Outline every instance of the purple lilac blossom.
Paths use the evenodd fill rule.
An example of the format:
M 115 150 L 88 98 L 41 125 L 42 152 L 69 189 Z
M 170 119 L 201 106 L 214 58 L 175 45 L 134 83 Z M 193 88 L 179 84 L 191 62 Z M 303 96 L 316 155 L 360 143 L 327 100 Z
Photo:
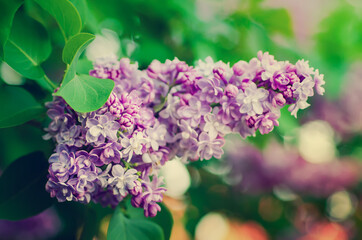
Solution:
M 238 141 L 227 141 L 225 148 L 226 153 L 225 160 L 229 167 L 230 171 L 226 175 L 228 180 L 240 191 L 252 194 L 272 191 L 274 187 L 278 187 L 287 188 L 293 192 L 308 195 L 325 197 L 335 192 L 352 186 L 358 183 L 359 173 L 362 166 L 356 161 L 352 161 L 349 159 L 338 159 L 340 160 L 324 163 L 310 163 L 303 159 L 298 152 L 297 149 L 284 147 L 276 142 L 271 142 L 266 149 L 262 151 L 249 144 Z
M 307 61 L 301 60 L 294 65 L 286 61 L 278 61 L 268 53 L 258 52 L 257 57 L 248 61 L 239 61 L 233 65 L 219 61 L 215 62 L 211 57 L 196 62 L 195 66 L 190 66 L 179 59 L 167 60 L 163 63 L 155 59 L 145 70 L 140 70 L 138 65 L 123 57 L 119 62 L 113 58 L 96 60 L 89 75 L 99 78 L 113 79 L 115 86 L 105 104 L 98 110 L 88 113 L 76 113 L 61 97 L 54 97 L 53 101 L 46 104 L 51 121 L 46 131 L 45 139 L 53 139 L 57 145 L 56 151 L 49 159 L 49 179 L 46 186 L 48 192 L 59 201 L 78 201 L 83 203 L 96 202 L 114 207 L 127 196 L 131 194 L 133 206 L 144 208 L 145 216 L 155 216 L 161 208 L 157 203 L 162 201 L 162 193 L 167 190 L 161 186 L 162 180 L 158 177 L 159 171 L 166 162 L 177 156 L 185 162 L 215 158 L 221 158 L 226 135 L 233 132 L 238 133 L 243 137 L 252 136 L 258 131 L 262 134 L 267 134 L 279 125 L 280 109 L 287 106 L 293 116 L 297 115 L 298 110 L 308 107 L 307 99 L 314 95 L 314 88 L 318 94 L 323 94 L 324 76 L 309 66 Z

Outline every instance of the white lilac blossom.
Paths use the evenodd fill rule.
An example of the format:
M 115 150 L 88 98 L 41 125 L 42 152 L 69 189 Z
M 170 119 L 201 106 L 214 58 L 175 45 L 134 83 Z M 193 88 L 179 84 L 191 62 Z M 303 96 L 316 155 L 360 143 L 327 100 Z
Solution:
M 249 61 L 239 61 L 232 66 L 221 61 L 216 62 L 208 56 L 205 61 L 199 60 L 194 67 L 176 58 L 162 63 L 155 59 L 146 70 L 140 70 L 138 65 L 125 58 L 117 61 L 113 58 L 104 58 L 95 60 L 93 70 L 89 71 L 92 77 L 113 79 L 115 86 L 106 103 L 98 110 L 88 113 L 76 113 L 61 97 L 55 97 L 53 101 L 46 104 L 51 121 L 46 131 L 45 139 L 53 139 L 57 145 L 55 152 L 50 158 L 49 174 L 46 188 L 52 197 L 56 197 L 60 201 L 76 201 L 84 203 L 94 202 L 107 206 L 115 207 L 127 196 L 131 198 L 133 206 L 143 208 L 145 216 L 155 216 L 160 209 L 159 203 L 166 188 L 162 187 L 163 181 L 157 175 L 164 164 L 177 156 L 184 162 L 219 158 L 223 155 L 224 136 L 235 131 L 243 137 L 255 136 L 256 130 L 265 135 L 279 125 L 280 109 L 287 106 L 295 117 L 299 109 L 308 107 L 307 99 L 314 95 L 314 88 L 318 94 L 323 94 L 323 75 L 309 66 L 307 61 L 301 60 L 294 65 L 286 61 L 277 61 L 271 54 L 259 52 L 257 56 Z

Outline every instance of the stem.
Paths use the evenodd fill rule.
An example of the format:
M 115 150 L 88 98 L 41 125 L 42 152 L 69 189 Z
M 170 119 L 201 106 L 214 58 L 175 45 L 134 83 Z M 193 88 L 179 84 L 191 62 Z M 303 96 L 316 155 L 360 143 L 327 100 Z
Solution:
M 54 91 L 57 87 L 47 76 L 48 75 L 44 74 L 44 78 L 46 81 L 51 87 L 51 89 L 52 87 Z

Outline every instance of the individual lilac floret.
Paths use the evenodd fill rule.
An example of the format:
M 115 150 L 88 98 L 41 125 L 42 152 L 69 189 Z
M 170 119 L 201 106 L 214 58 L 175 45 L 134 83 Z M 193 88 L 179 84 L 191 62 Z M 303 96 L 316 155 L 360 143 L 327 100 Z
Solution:
M 98 158 L 99 159 L 97 155 L 90 153 L 87 152 L 83 150 L 82 150 L 75 152 L 76 160 L 77 171 L 84 169 L 83 170 L 95 171 L 95 165 L 94 163 L 98 162 Z
M 239 92 L 238 96 L 236 97 L 237 101 L 240 105 L 240 111 L 241 113 L 245 113 L 251 116 L 255 115 L 256 114 L 261 114 L 263 113 L 262 102 L 263 101 L 267 98 L 268 94 L 268 92 L 264 89 L 258 89 L 256 85 L 255 84 L 251 84 L 248 88 L 245 89 L 245 92 Z
M 213 156 L 218 159 L 222 157 L 223 152 L 222 147 L 224 145 L 225 141 L 222 139 L 215 138 L 211 138 L 209 134 L 202 132 L 199 137 L 199 140 L 197 152 L 200 157 L 201 160 L 206 159 L 204 160 L 209 160 Z
M 142 150 L 147 141 L 142 132 L 137 132 L 137 133 L 133 135 L 130 139 L 128 137 L 124 137 L 121 141 L 121 143 L 124 149 L 122 152 L 122 153 L 124 156 L 128 156 L 127 161 L 129 162 L 133 156 L 134 154 L 139 155 L 143 154 L 142 153 Z
M 77 147 L 81 147 L 84 145 L 85 141 L 84 139 L 80 138 L 81 130 L 81 126 L 77 125 L 73 125 L 73 126 L 68 129 L 69 128 L 62 128 L 56 136 L 56 139 L 59 144 L 65 144 L 69 146 L 73 146 L 73 145 Z
M 89 118 L 86 123 L 86 126 L 88 129 L 86 136 L 86 139 L 88 143 L 93 143 L 97 145 L 104 143 L 105 139 L 108 138 L 111 140 L 117 140 L 117 131 L 119 130 L 120 126 L 115 120 L 114 122 L 114 117 L 110 115 L 101 115 L 101 116 L 93 118 Z
M 85 203 L 89 203 L 91 199 L 91 193 L 95 191 L 95 186 L 94 182 L 97 178 L 97 176 L 95 172 L 83 169 L 81 169 L 78 173 L 76 178 L 70 179 L 68 182 L 69 185 L 73 186 L 76 192 L 76 198 L 77 198 L 79 202 Z
M 134 207 L 137 207 L 144 208 L 144 213 L 146 217 L 152 217 L 156 216 L 157 212 L 161 210 L 160 206 L 156 203 L 158 202 L 162 202 L 163 196 L 163 194 L 166 190 L 166 188 L 159 186 L 163 185 L 163 179 L 162 177 L 158 178 L 157 176 L 153 176 L 153 180 L 151 182 L 147 176 L 146 180 L 142 182 L 142 187 L 144 188 L 143 192 L 138 195 L 134 197 L 133 197 L 131 202 Z
M 137 170 L 133 169 L 126 170 L 120 165 L 114 165 L 111 172 L 113 176 L 108 179 L 108 183 L 113 189 L 113 194 L 119 198 L 121 199 L 127 195 L 129 190 L 131 190 L 136 186 L 135 181 L 138 179 Z
M 73 193 L 75 191 L 73 187 L 69 185 L 62 182 L 57 182 L 55 179 L 53 182 L 50 178 L 46 184 L 46 189 L 50 194 L 51 197 L 56 197 L 59 202 L 70 201 L 76 201 L 76 199 Z
M 110 164 L 111 162 L 116 163 L 120 163 L 121 158 L 121 154 L 119 150 L 123 147 L 118 143 L 116 142 L 112 142 L 108 143 L 105 143 L 98 146 L 91 150 L 90 154 L 94 154 L 98 156 L 98 160 L 93 163 L 97 166 L 101 166 Z
M 49 169 L 50 174 L 55 177 L 61 182 L 66 182 L 69 178 L 72 175 L 76 173 L 77 169 L 75 163 L 75 157 L 74 153 L 67 154 L 69 153 L 65 151 L 61 151 L 63 152 L 53 154 L 49 159 L 50 166 Z
M 209 105 L 202 102 L 198 99 L 196 97 L 192 96 L 189 100 L 187 105 L 181 107 L 177 110 L 177 114 L 182 118 L 187 120 L 185 121 L 189 121 L 191 126 L 195 127 L 199 124 L 201 120 L 201 116 L 206 114 L 210 112 L 211 111 L 211 107 Z

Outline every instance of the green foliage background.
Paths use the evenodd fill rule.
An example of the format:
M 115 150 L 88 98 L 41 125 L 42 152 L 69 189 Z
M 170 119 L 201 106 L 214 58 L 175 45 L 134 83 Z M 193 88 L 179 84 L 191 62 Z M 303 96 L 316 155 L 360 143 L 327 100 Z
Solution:
M 233 63 L 254 57 L 259 50 L 268 51 L 281 60 L 295 61 L 302 58 L 309 59 L 312 66 L 316 66 L 326 76 L 326 96 L 329 100 L 338 98 L 351 63 L 362 60 L 362 20 L 358 11 L 346 1 L 338 1 L 338 7 L 321 21 L 319 31 L 314 35 L 313 46 L 304 49 L 296 42 L 291 15 L 285 8 L 269 8 L 260 0 L 239 1 L 235 8 L 223 14 L 215 14 L 208 20 L 202 20 L 198 14 L 196 1 L 190 0 L 106 0 L 102 1 L 94 0 L 0 0 L 0 51 L 1 59 L 21 75 L 26 80 L 21 86 L 11 86 L 0 80 L 0 169 L 4 170 L 16 159 L 26 155 L 32 161 L 38 161 L 41 166 L 54 149 L 53 143 L 42 139 L 43 129 L 48 121 L 45 113 L 44 102 L 51 100 L 52 92 L 62 84 L 56 95 L 62 96 L 72 107 L 80 112 L 92 111 L 103 105 L 114 85 L 111 80 L 96 80 L 84 74 L 89 70 L 90 63 L 82 53 L 86 47 L 104 27 L 116 32 L 121 40 L 121 55 L 138 62 L 143 69 L 154 59 L 162 61 L 176 57 L 191 64 L 196 60 L 211 56 L 215 59 Z M 239 210 L 231 216 L 242 219 L 251 219 L 261 223 L 271 236 L 276 236 L 282 230 L 291 226 L 286 216 L 271 224 L 264 221 L 258 215 L 254 197 L 240 196 L 236 194 L 222 195 L 208 191 L 214 181 L 206 181 L 209 183 L 189 191 L 190 207 L 184 223 L 192 236 L 194 232 L 196 224 L 203 215 L 212 210 L 230 213 Z M 70 239 L 75 236 L 77 230 L 83 223 L 98 226 L 101 218 L 111 212 L 95 207 L 86 207 L 70 203 L 63 204 L 53 203 L 64 222 L 77 215 L 77 223 L 73 226 L 67 225 L 59 235 L 57 239 Z M 301 125 L 298 121 L 284 113 L 280 126 L 276 131 L 275 136 L 284 136 L 292 129 Z M 128 230 L 133 227 L 132 217 L 127 219 L 118 209 L 113 218 L 120 220 L 111 224 L 117 224 L 121 221 Z M 24 205 L 7 219 L 17 219 L 35 214 Z M 155 229 L 156 235 L 148 235 L 150 239 L 159 239 L 157 234 L 164 236 L 159 225 L 147 222 L 141 236 L 150 229 Z M 249 140 L 261 149 L 268 143 L 270 136 L 260 136 Z M 8 214 L 1 210 L 7 200 L 0 191 L 0 218 Z M 349 142 L 347 155 L 360 145 L 360 141 Z M 93 211 L 98 215 L 96 220 L 88 223 L 86 215 Z M 312 199 L 311 201 L 322 208 L 326 205 L 324 199 Z M 90 231 L 80 235 L 84 239 L 91 238 L 97 231 Z M 6 178 L 5 174 L 0 180 L 0 190 L 4 191 Z M 126 47 L 130 44 L 137 47 L 130 55 Z M 39 150 L 46 158 L 28 154 Z M 48 198 L 38 210 L 49 206 Z M 214 184 L 219 184 L 231 191 L 216 179 Z M 205 179 L 214 179 L 214 176 L 205 175 Z M 92 95 L 93 89 L 97 90 L 97 96 Z M 96 229 L 85 225 L 84 229 Z M 356 224 L 361 225 L 360 220 L 356 219 Z M 133 221 L 148 221 L 137 219 Z M 84 102 L 85 96 L 89 101 Z M 196 213 L 191 210 L 197 208 Z

